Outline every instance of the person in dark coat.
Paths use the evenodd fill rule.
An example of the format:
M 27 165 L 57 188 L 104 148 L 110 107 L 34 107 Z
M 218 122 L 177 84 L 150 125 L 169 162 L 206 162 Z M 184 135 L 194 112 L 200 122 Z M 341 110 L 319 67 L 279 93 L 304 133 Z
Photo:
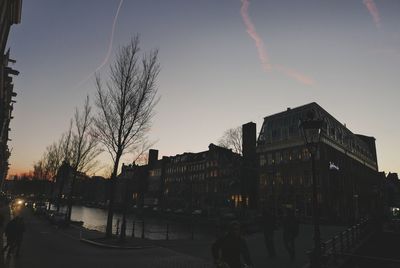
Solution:
M 16 241 L 17 220 L 17 219 L 15 218 L 13 219 L 7 223 L 4 234 L 5 233 L 7 240 L 6 246 L 4 247 L 2 251 L 5 252 L 8 248 L 8 252 L 7 255 L 10 255 L 11 251 L 11 249 L 14 245 Z
M 286 210 L 286 215 L 284 216 L 282 220 L 283 234 L 283 238 L 285 247 L 288 252 L 291 259 L 292 260 L 296 259 L 295 258 L 295 239 L 298 235 L 299 231 L 299 223 L 297 219 L 294 214 L 294 212 L 291 208 Z
M 274 258 L 276 257 L 276 253 L 274 243 L 274 233 L 276 226 L 276 219 L 274 213 L 272 213 L 268 210 L 264 210 L 262 216 L 262 226 L 264 234 L 264 239 L 266 247 L 268 251 L 269 255 L 270 258 Z
M 7 256 L 10 256 L 12 252 L 16 249 L 16 256 L 18 256 L 20 251 L 20 247 L 22 242 L 23 236 L 23 234 L 25 230 L 25 226 L 23 218 L 20 216 L 16 216 L 8 223 L 6 227 L 5 232 L 7 239 L 7 243 L 5 247 L 3 248 L 3 252 L 5 252 L 8 248 Z
M 215 263 L 217 267 L 230 268 L 241 268 L 241 256 L 243 259 L 244 263 L 247 267 L 252 266 L 250 255 L 247 245 L 246 241 L 241 237 L 240 228 L 240 223 L 236 221 L 230 223 L 229 230 L 227 234 L 218 239 L 213 243 L 212 248 L 212 255 Z

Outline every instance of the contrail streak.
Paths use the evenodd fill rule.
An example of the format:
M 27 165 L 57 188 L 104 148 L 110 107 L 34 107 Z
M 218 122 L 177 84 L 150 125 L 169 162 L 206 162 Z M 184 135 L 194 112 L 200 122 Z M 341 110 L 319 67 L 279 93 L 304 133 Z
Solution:
M 303 84 L 308 85 L 310 86 L 315 84 L 315 80 L 312 78 L 300 73 L 297 71 L 293 69 L 288 68 L 280 65 L 274 65 L 275 68 L 279 71 Z
M 120 0 L 116 13 L 114 17 L 111 31 L 109 43 L 107 52 L 105 57 L 103 61 L 100 65 L 98 65 L 96 69 L 79 82 L 75 88 L 78 88 L 83 84 L 89 80 L 91 76 L 92 76 L 102 68 L 104 67 L 104 66 L 108 61 L 111 54 L 113 45 L 115 28 L 116 27 L 116 23 L 118 19 L 119 13 L 124 0 Z
M 247 0 L 241 0 L 242 4 L 241 11 L 240 9 L 241 15 L 246 26 L 247 32 L 251 38 L 255 41 L 255 43 L 261 63 L 264 69 L 264 70 L 268 71 L 271 70 L 271 66 L 269 62 L 268 55 L 263 41 L 258 34 L 248 14 L 249 1 Z
M 250 37 L 254 40 L 262 66 L 265 72 L 274 69 L 299 82 L 306 85 L 314 85 L 315 81 L 311 78 L 302 74 L 296 70 L 292 69 L 276 64 L 271 64 L 263 41 L 258 34 L 253 23 L 252 23 L 248 13 L 249 0 L 241 0 L 242 4 L 240 12 L 246 27 L 246 30 Z
M 375 23 L 378 28 L 380 27 L 380 15 L 378 10 L 376 6 L 374 1 L 372 0 L 363 0 L 364 5 L 366 6 L 373 19 Z

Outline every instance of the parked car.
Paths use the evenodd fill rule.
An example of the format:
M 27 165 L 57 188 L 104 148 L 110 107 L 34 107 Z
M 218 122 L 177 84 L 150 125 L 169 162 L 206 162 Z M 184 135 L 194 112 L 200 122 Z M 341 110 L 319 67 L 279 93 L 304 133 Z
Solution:
M 197 214 L 199 216 L 203 214 L 202 210 L 201 209 L 197 209 L 193 211 L 192 214 L 192 215 L 196 216 Z
M 65 224 L 66 220 L 66 214 L 64 213 L 58 212 L 54 212 L 49 215 L 49 220 L 52 224 L 61 225 Z
M 35 215 L 44 215 L 46 213 L 47 207 L 45 203 L 41 202 L 35 202 L 33 205 L 33 210 Z
M 178 209 L 174 210 L 174 213 L 177 214 L 183 214 L 184 212 L 184 210 L 182 209 Z
M 170 213 L 173 211 L 169 208 L 165 209 L 164 208 L 164 212 L 166 213 Z

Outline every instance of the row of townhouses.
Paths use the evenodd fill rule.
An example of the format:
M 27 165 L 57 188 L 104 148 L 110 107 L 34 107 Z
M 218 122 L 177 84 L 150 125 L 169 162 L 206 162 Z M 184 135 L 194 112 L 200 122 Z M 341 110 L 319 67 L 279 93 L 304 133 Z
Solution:
M 21 0 L 1 0 L 0 3 L 0 187 L 6 177 L 9 166 L 8 160 L 10 156 L 10 151 L 8 146 L 10 126 L 10 121 L 12 117 L 13 104 L 16 102 L 12 98 L 16 96 L 16 94 L 13 90 L 12 76 L 18 75 L 18 72 L 9 66 L 16 61 L 10 58 L 10 51 L 6 50 L 6 46 L 11 25 L 20 23 L 21 15 Z
M 311 103 L 306 105 L 284 111 L 264 118 L 263 124 L 257 138 L 255 122 L 243 125 L 243 156 L 211 143 L 206 151 L 195 153 L 186 153 L 158 159 L 158 150 L 150 150 L 148 164 L 143 166 L 131 165 L 123 165 L 116 191 L 117 203 L 131 202 L 140 207 L 155 207 L 159 209 L 180 209 L 186 211 L 202 210 L 208 213 L 216 213 L 224 209 L 239 209 L 261 210 L 266 208 L 275 210 L 279 214 L 286 208 L 293 208 L 299 216 L 308 217 L 312 215 L 312 189 L 310 153 L 307 148 L 298 122 L 304 120 L 310 111 L 323 121 L 319 146 L 315 159 L 315 174 L 317 182 L 318 200 L 321 217 L 332 220 L 349 219 L 371 213 L 380 205 L 385 174 L 378 172 L 375 138 L 359 134 L 355 134 L 316 103 Z

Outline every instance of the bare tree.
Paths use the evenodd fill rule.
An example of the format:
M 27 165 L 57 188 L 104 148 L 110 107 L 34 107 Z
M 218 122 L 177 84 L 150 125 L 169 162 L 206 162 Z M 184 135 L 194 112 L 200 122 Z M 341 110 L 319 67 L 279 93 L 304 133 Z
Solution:
M 98 162 L 95 160 L 101 151 L 98 145 L 98 141 L 90 132 L 93 121 L 91 114 L 91 107 L 89 103 L 89 98 L 87 95 L 82 111 L 76 108 L 73 123 L 74 128 L 71 133 L 71 141 L 69 147 L 70 148 L 69 163 L 72 169 L 72 179 L 68 199 L 67 222 L 69 222 L 71 218 L 72 206 L 72 199 L 78 173 L 85 173 L 97 166 Z
M 225 131 L 223 135 L 219 140 L 218 142 L 219 146 L 230 149 L 234 152 L 242 155 L 242 128 L 240 127 L 235 127 L 237 128 L 232 128 Z
M 42 156 L 43 157 L 34 164 L 33 176 L 39 179 L 44 179 L 52 181 L 51 187 L 49 209 L 51 205 L 51 198 L 53 197 L 54 189 L 54 181 L 55 183 L 57 173 L 64 159 L 69 159 L 70 155 L 70 131 L 64 133 L 59 140 L 46 147 L 46 149 Z
M 45 159 L 42 157 L 43 158 L 34 163 L 33 170 L 33 178 L 39 180 L 50 180 L 50 179 L 47 168 L 46 167 Z
M 158 100 L 156 97 L 157 93 L 156 83 L 156 79 L 159 73 L 158 54 L 157 49 L 147 54 L 142 56 L 140 61 L 139 49 L 139 37 L 135 36 L 128 45 L 119 49 L 114 62 L 110 68 L 110 76 L 105 87 L 98 75 L 96 78 L 98 114 L 94 121 L 96 135 L 109 153 L 113 161 L 113 168 L 110 180 L 109 195 L 109 205 L 106 232 L 106 237 L 111 237 L 112 233 L 112 223 L 114 211 L 114 188 L 121 157 L 127 152 L 132 152 L 141 146 L 146 140 L 153 114 L 153 110 Z M 121 230 L 125 228 L 123 219 Z

